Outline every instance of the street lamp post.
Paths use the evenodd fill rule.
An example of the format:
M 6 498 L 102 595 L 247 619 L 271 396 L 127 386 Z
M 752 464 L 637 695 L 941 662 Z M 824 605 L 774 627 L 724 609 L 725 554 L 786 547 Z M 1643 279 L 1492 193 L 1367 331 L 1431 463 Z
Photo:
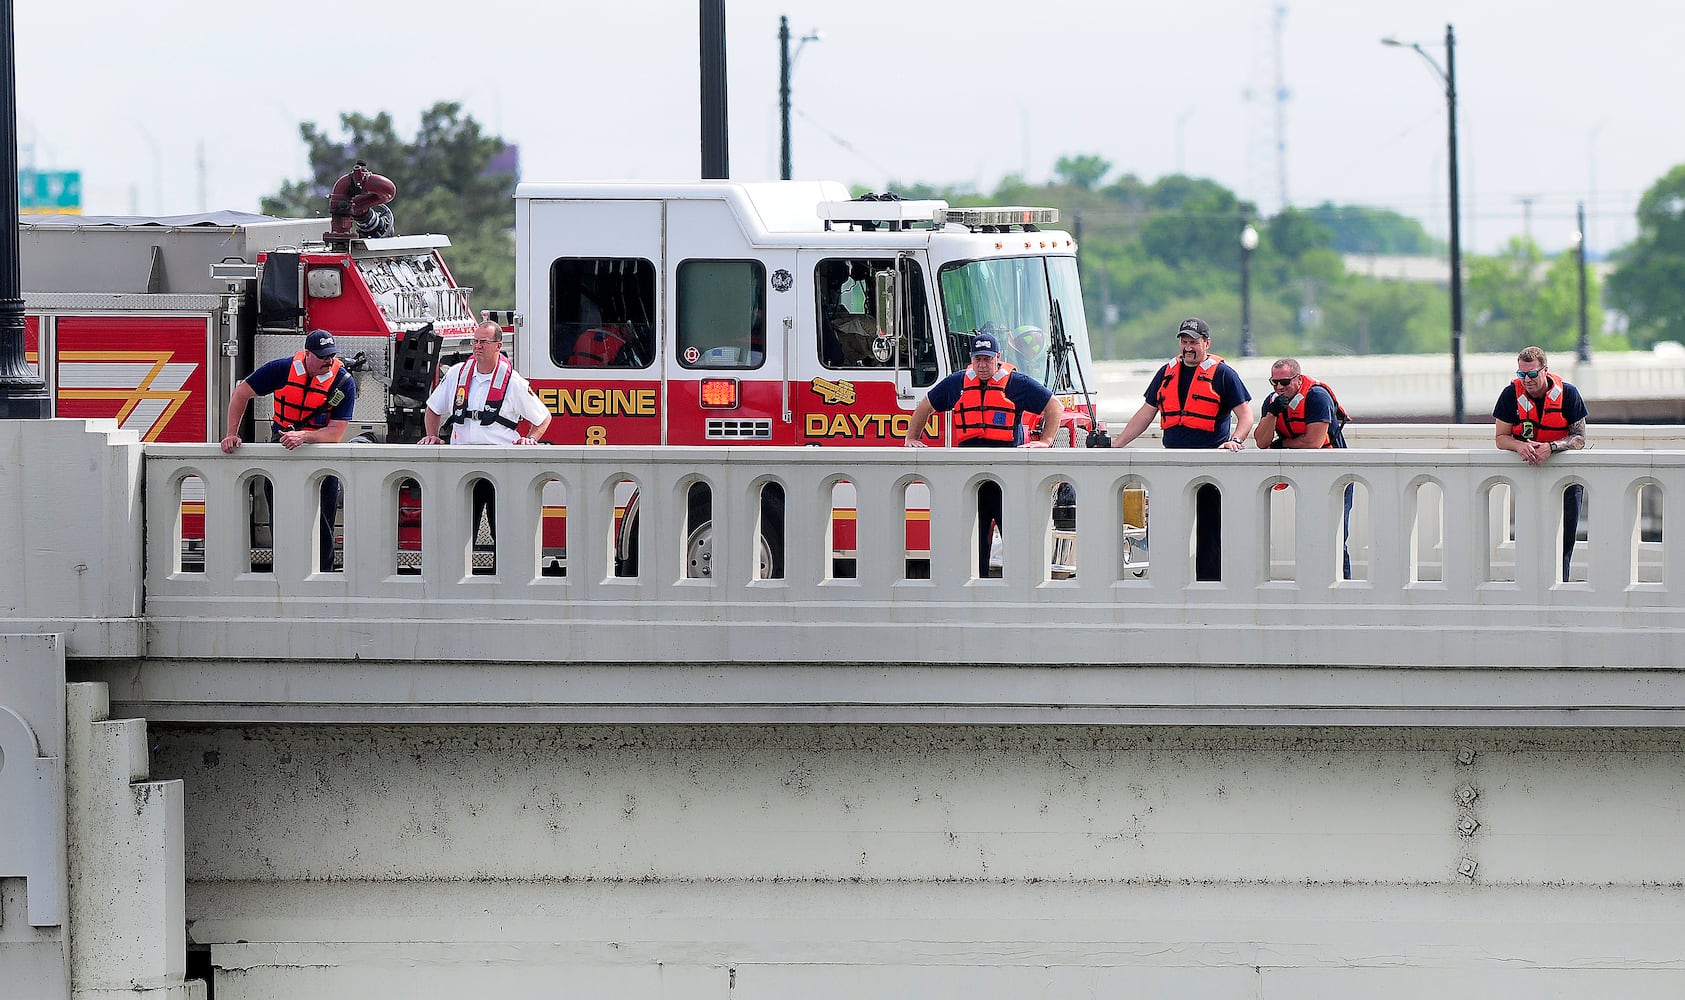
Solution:
M 1240 235 L 1241 257 L 1240 279 L 1241 307 L 1240 353 L 1242 357 L 1253 357 L 1257 354 L 1250 324 L 1250 260 L 1253 252 L 1259 244 L 1259 234 L 1251 224 L 1247 223 L 1243 228 Z
M 1448 117 L 1450 295 L 1451 299 L 1452 413 L 1453 422 L 1460 423 L 1464 421 L 1463 336 L 1463 318 L 1457 118 L 1457 106 L 1453 26 L 1447 23 L 1444 43 L 1446 60 L 1444 68 L 1417 43 L 1406 43 L 1393 38 L 1382 38 L 1382 45 L 1410 48 L 1423 58 L 1445 85 Z
M 25 351 L 26 330 L 25 307 L 21 289 L 16 97 L 14 62 L 13 0 L 0 0 L 0 133 L 0 234 L 0 419 L 44 419 L 51 416 L 51 403 L 38 370 L 28 363 Z
M 1578 275 L 1578 306 L 1579 332 L 1577 346 L 1577 361 L 1582 364 L 1590 362 L 1590 341 L 1588 311 L 1587 260 L 1585 210 L 1585 202 L 1579 202 L 1577 208 L 1577 231 L 1575 235 Z
M 787 181 L 793 177 L 791 145 L 791 77 L 796 59 L 807 42 L 822 40 L 817 30 L 811 30 L 799 39 L 793 54 L 790 47 L 791 37 L 787 16 L 781 16 L 778 36 L 780 44 L 780 86 L 781 156 L 780 177 Z

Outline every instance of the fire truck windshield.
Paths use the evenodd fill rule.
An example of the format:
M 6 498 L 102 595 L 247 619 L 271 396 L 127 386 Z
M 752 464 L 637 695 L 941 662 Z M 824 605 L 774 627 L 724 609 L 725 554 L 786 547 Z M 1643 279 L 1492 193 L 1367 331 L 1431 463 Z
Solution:
M 1077 353 L 1077 360 L 1085 370 L 1090 362 L 1086 324 L 1074 258 L 1023 257 L 982 260 L 947 265 L 941 271 L 939 281 L 952 364 L 957 369 L 967 365 L 970 339 L 976 331 L 994 333 L 1002 348 L 1002 360 L 1060 393 L 1076 387 L 1067 384 L 1070 362 L 1057 356 L 1053 303 L 1057 302 L 1064 335 Z

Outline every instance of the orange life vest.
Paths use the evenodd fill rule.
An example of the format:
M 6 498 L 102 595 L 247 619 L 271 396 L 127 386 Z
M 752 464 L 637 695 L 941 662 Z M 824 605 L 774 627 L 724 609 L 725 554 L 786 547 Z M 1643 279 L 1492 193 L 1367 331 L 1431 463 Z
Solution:
M 1347 418 L 1331 388 L 1325 383 L 1321 383 L 1301 373 L 1301 385 L 1299 394 L 1288 403 L 1286 411 L 1278 417 L 1277 430 L 1282 436 L 1291 438 L 1303 436 L 1308 427 L 1305 417 L 1306 400 L 1311 390 L 1319 386 L 1327 392 L 1332 402 L 1333 410 L 1328 436 L 1322 448 L 1334 448 L 1337 426 L 1345 422 Z
M 566 364 L 571 367 L 601 367 L 613 364 L 626 342 L 630 331 L 617 324 L 604 324 L 584 331 L 576 338 L 572 353 Z
M 1004 392 L 1011 373 L 1003 370 L 986 383 L 978 379 L 974 371 L 968 369 L 962 387 L 959 401 L 955 408 L 955 444 L 977 439 L 993 443 L 1015 444 L 1018 419 L 1017 409 Z
M 312 379 L 305 368 L 305 358 L 308 352 L 300 350 L 294 357 L 286 383 L 273 393 L 272 422 L 283 430 L 294 430 L 304 427 L 339 401 L 338 394 L 332 392 L 342 365 L 336 356 L 325 372 Z
M 1184 426 L 1197 431 L 1215 432 L 1221 410 L 1221 400 L 1213 385 L 1214 374 L 1223 360 L 1215 355 L 1208 355 L 1204 362 L 1195 368 L 1192 381 L 1183 402 L 1179 387 L 1180 378 L 1186 377 L 1180 357 L 1173 359 L 1167 367 L 1166 376 L 1160 387 L 1159 408 L 1161 415 L 1161 428 Z
M 1547 372 L 1547 389 L 1542 400 L 1542 406 L 1526 392 L 1520 378 L 1513 380 L 1519 421 L 1512 426 L 1512 436 L 1525 441 L 1550 442 L 1566 438 L 1568 434 L 1568 423 L 1562 409 L 1565 393 L 1563 381 L 1558 377 Z

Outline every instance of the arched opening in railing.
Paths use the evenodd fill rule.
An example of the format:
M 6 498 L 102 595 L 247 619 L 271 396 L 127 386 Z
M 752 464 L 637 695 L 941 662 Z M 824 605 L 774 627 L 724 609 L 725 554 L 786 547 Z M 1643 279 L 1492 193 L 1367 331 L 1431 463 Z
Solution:
M 254 473 L 245 480 L 242 489 L 246 511 L 243 522 L 247 554 L 246 563 L 247 571 L 253 573 L 273 573 L 273 487 L 268 477 L 261 473 Z
M 1411 526 L 1407 557 L 1408 573 L 1406 578 L 1409 583 L 1443 582 L 1444 572 L 1444 532 L 1443 487 L 1436 480 L 1422 479 L 1413 483 L 1409 490 L 1409 509 Z
M 490 479 L 483 476 L 476 476 L 467 483 L 470 517 L 467 526 L 465 552 L 466 575 L 496 575 L 498 566 L 498 554 L 496 520 L 496 486 Z
M 931 578 L 931 542 L 935 525 L 936 512 L 931 507 L 929 483 L 921 479 L 908 480 L 901 490 L 903 516 L 902 525 L 904 544 L 904 578 L 910 580 L 927 580 Z
M 1278 479 L 1272 483 L 1266 493 L 1268 509 L 1267 523 L 1268 529 L 1265 539 L 1266 580 L 1272 582 L 1289 582 L 1297 580 L 1297 490 L 1286 479 Z
M 177 513 L 174 536 L 174 572 L 204 574 L 207 554 L 205 530 L 207 501 L 204 480 L 197 475 L 182 476 L 177 482 Z
M 690 483 L 685 492 L 687 513 L 683 529 L 684 546 L 682 554 L 683 576 L 688 579 L 708 579 L 713 577 L 713 505 L 712 488 L 708 483 L 698 480 Z
M 1193 485 L 1193 505 L 1195 515 L 1188 543 L 1196 582 L 1216 582 L 1222 580 L 1222 496 L 1220 487 L 1214 481 L 1204 480 Z
M 1121 553 L 1120 579 L 1145 579 L 1149 573 L 1148 544 L 1148 503 L 1149 491 L 1146 481 L 1135 476 L 1124 480 L 1119 493 L 1121 516 L 1120 522 L 1119 549 Z
M 1335 485 L 1340 497 L 1339 504 L 1340 516 L 1334 527 L 1335 538 L 1339 553 L 1336 579 L 1344 581 L 1362 581 L 1370 579 L 1371 537 L 1365 526 L 1369 524 L 1370 500 L 1368 489 L 1365 483 L 1349 478 L 1342 484 Z
M 1663 492 L 1659 484 L 1653 481 L 1642 481 L 1638 487 L 1635 498 L 1636 505 L 1631 562 L 1631 582 L 1635 584 L 1659 584 L 1664 580 L 1665 558 L 1663 513 L 1664 509 Z
M 345 524 L 342 481 L 332 473 L 321 473 L 312 478 L 309 496 L 313 496 L 317 502 L 306 504 L 311 507 L 305 523 L 310 526 L 305 535 L 315 541 L 313 571 L 321 573 L 343 573 L 344 531 Z
M 1559 535 L 1561 558 L 1553 571 L 1560 571 L 1557 582 L 1582 582 L 1587 580 L 1593 551 L 1589 531 L 1589 492 L 1582 483 L 1574 482 L 1563 485 L 1560 498 L 1561 520 Z
M 614 511 L 607 535 L 608 554 L 613 578 L 637 578 L 640 574 L 640 553 L 642 529 L 639 511 L 642 505 L 640 485 L 635 479 L 625 478 L 615 483 L 611 493 Z
M 753 580 L 776 580 L 785 578 L 785 486 L 779 481 L 769 480 L 762 483 L 758 491 L 758 516 L 753 539 Z
M 1006 558 L 1001 539 L 1003 516 L 1003 494 L 1000 481 L 987 476 L 978 478 L 972 485 L 975 515 L 972 536 L 977 559 L 973 567 L 973 579 L 1001 578 L 1005 573 Z
M 1048 539 L 1045 580 L 1059 580 L 1075 578 L 1077 571 L 1078 539 L 1077 491 L 1073 483 L 1060 479 L 1053 484 L 1049 492 L 1049 515 L 1044 527 Z
M 858 529 L 855 486 L 845 479 L 834 479 L 829 486 L 830 499 L 828 529 L 824 534 L 824 549 L 819 553 L 826 568 L 825 580 L 853 579 L 857 577 L 858 561 L 857 538 Z
M 538 556 L 539 575 L 543 577 L 561 578 L 567 576 L 567 490 L 565 484 L 557 477 L 546 477 L 539 482 L 540 514 L 536 541 Z
M 394 573 L 398 575 L 419 575 L 422 571 L 423 522 L 422 511 L 422 492 L 420 484 L 415 478 L 406 476 L 393 483 L 389 495 L 394 510 L 395 530 Z
M 1514 490 L 1508 481 L 1496 480 L 1483 484 L 1482 491 L 1485 498 L 1481 545 L 1481 550 L 1485 557 L 1483 581 L 1490 583 L 1512 583 L 1516 580 L 1515 559 Z

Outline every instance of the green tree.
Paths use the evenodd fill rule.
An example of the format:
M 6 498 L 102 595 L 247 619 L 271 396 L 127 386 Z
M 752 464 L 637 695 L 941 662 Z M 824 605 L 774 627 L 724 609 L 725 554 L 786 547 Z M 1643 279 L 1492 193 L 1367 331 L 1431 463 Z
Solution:
M 359 158 L 393 181 L 398 191 L 392 206 L 399 233 L 439 233 L 449 236 L 453 245 L 445 257 L 458 283 L 472 288 L 475 307 L 512 308 L 514 304 L 513 192 L 517 178 L 512 166 L 497 168 L 492 162 L 509 148 L 502 138 L 486 134 L 475 119 L 462 113 L 460 104 L 443 101 L 424 111 L 413 140 L 399 136 L 389 113 L 341 115 L 341 137 L 334 137 L 311 121 L 300 124 L 300 134 L 309 151 L 310 177 L 285 183 L 276 194 L 262 199 L 261 212 L 286 218 L 326 215 L 328 195 L 337 179 Z
M 1331 233 L 1331 248 L 1341 253 L 1423 255 L 1435 252 L 1440 248 L 1418 222 L 1390 210 L 1351 205 L 1339 206 L 1328 201 L 1304 212 Z
M 1513 352 L 1530 345 L 1542 346 L 1549 354 L 1572 350 L 1578 338 L 1578 261 L 1573 253 L 1562 253 L 1547 262 L 1535 243 L 1524 238 L 1513 238 L 1501 255 L 1471 258 L 1467 264 L 1468 350 L 1476 352 Z M 1593 302 L 1587 306 L 1595 313 L 1595 289 L 1587 288 Z
M 1061 183 L 1083 190 L 1093 190 L 1111 169 L 1113 164 L 1099 156 L 1090 154 L 1070 156 L 1060 156 L 1055 165 L 1055 174 Z
M 1672 169 L 1643 194 L 1637 210 L 1638 238 L 1612 256 L 1617 267 L 1608 279 L 1608 302 L 1629 316 L 1631 344 L 1638 348 L 1649 348 L 1660 340 L 1685 341 L 1685 259 L 1685 163 Z

